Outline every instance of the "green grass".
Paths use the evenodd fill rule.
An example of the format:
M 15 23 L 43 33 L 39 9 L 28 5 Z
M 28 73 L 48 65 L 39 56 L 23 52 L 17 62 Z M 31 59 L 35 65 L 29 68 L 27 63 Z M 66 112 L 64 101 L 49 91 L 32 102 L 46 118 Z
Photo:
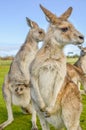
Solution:
M 31 115 L 24 115 L 21 111 L 21 109 L 17 106 L 13 106 L 12 109 L 13 107 L 14 122 L 12 123 L 3 130 L 30 130 L 31 128 Z M 5 105 L 5 103 L 4 99 L 2 95 L 2 86 L 4 79 L 5 74 L 7 74 L 7 72 L 8 72 L 11 61 L 7 60 L 6 61 L 0 60 L 0 123 L 1 123 L 7 119 L 7 113 Z M 81 126 L 83 130 L 86 130 L 86 96 L 83 95 L 82 98 L 83 105 L 83 109 L 80 120 Z M 75 62 L 76 60 L 77 59 L 69 58 L 68 57 L 68 62 L 72 63 L 71 64 Z M 41 128 L 39 120 L 37 118 L 37 121 L 38 129 L 41 130 Z M 51 129 L 51 130 L 55 130 L 52 126 Z
M 70 57 L 72 58 L 67 58 L 67 62 L 72 63 L 70 64 L 74 64 L 77 60 L 79 58 L 75 57 L 77 58 Z

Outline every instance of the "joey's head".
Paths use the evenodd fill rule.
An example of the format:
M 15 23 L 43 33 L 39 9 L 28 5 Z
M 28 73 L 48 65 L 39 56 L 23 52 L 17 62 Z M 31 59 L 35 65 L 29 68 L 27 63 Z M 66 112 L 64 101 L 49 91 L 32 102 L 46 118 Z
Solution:
M 31 28 L 29 33 L 32 39 L 37 42 L 43 41 L 45 36 L 45 32 L 44 29 L 40 28 L 37 23 L 26 17 L 27 24 L 28 24 L 30 28 Z
M 20 95 L 24 94 L 25 90 L 26 90 L 26 86 L 22 84 L 17 84 L 15 87 L 15 93 L 16 95 Z
M 53 38 L 52 39 L 52 41 L 56 41 L 59 46 L 63 46 L 69 44 L 75 44 L 73 45 L 82 44 L 84 41 L 84 36 L 76 29 L 75 28 L 68 20 L 68 19 L 72 12 L 72 7 L 70 7 L 59 17 L 58 17 L 52 13 L 44 7 L 41 5 L 40 6 L 42 10 L 46 16 L 47 19 L 50 24 L 48 31 L 48 33 L 47 33 L 49 38 Z M 47 35 L 46 36 L 47 38 Z M 50 37 L 49 36 L 50 34 Z

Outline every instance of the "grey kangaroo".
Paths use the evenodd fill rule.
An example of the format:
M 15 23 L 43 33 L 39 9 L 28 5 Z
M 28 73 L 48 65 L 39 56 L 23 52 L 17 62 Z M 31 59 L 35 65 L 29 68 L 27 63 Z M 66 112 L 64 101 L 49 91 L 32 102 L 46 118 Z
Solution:
M 43 41 L 45 34 L 44 30 L 39 27 L 38 24 L 26 17 L 27 22 L 30 28 L 31 28 L 28 34 L 27 35 L 26 39 L 24 43 L 21 47 L 17 54 L 16 55 L 12 63 L 11 64 L 10 69 L 8 73 L 5 77 L 5 78 L 2 89 L 4 98 L 6 103 L 7 113 L 8 113 L 8 117 L 7 121 L 6 121 L 0 125 L 0 129 L 2 129 L 8 125 L 13 122 L 14 118 L 13 117 L 12 108 L 11 104 L 17 105 L 21 107 L 24 112 L 32 113 L 32 130 L 37 130 L 36 121 L 36 113 L 34 109 L 32 108 L 30 94 L 30 80 L 29 67 L 31 63 L 35 57 L 36 54 L 38 50 L 38 42 Z

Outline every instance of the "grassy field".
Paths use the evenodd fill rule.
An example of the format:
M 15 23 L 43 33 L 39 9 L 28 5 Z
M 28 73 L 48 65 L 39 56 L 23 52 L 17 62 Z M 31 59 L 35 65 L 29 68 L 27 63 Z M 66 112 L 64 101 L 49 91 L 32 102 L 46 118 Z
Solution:
M 15 121 L 4 129 L 7 130 L 30 130 L 31 128 L 31 115 L 24 115 L 21 111 L 21 109 L 17 106 L 13 106 L 12 109 L 13 107 L 14 120 Z M 7 119 L 7 113 L 5 105 L 5 102 L 2 95 L 2 86 L 4 79 L 5 74 L 8 72 L 11 61 L 7 60 L 0 60 L 0 123 L 1 123 Z M 81 125 L 82 129 L 82 130 L 86 130 L 86 96 L 83 95 L 82 98 L 83 105 L 83 109 L 80 120 Z M 68 63 L 69 61 L 72 65 L 73 61 L 74 63 L 76 59 L 72 58 L 73 59 L 68 59 Z M 38 129 L 41 130 L 41 128 L 39 120 L 37 118 L 37 121 Z M 51 129 L 51 130 L 55 130 L 52 126 Z

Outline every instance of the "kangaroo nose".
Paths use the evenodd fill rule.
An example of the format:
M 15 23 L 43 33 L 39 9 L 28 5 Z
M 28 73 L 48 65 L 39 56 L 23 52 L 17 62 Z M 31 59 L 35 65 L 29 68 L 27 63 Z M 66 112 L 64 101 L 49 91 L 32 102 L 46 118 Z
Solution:
M 81 40 L 84 40 L 84 36 L 79 36 L 80 41 Z

